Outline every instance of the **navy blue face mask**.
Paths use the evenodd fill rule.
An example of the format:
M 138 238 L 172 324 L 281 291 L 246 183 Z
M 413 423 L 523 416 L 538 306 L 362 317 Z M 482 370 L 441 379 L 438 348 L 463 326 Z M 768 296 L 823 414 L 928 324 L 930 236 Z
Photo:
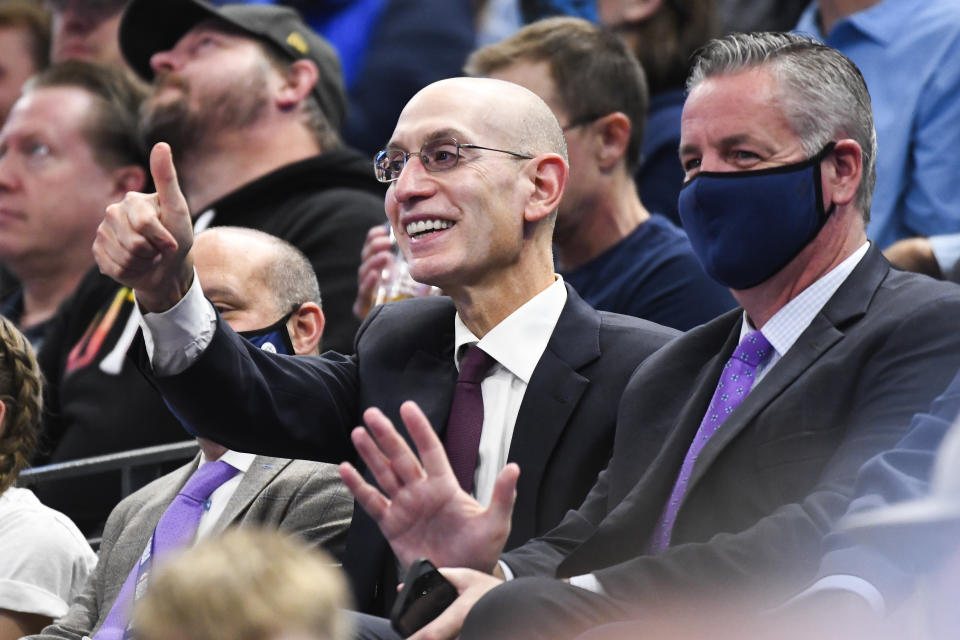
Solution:
M 289 333 L 286 326 L 287 322 L 294 312 L 291 311 L 275 323 L 262 329 L 241 332 L 237 333 L 262 350 L 272 353 L 277 353 L 285 355 L 294 355 L 295 353 Z
M 766 169 L 737 172 L 700 172 L 684 185 L 679 195 L 679 214 L 696 255 L 709 276 L 726 287 L 739 290 L 747 289 L 762 283 L 782 269 L 810 243 L 824 225 L 834 209 L 825 210 L 822 197 L 820 163 L 833 149 L 836 143 L 830 142 L 815 156 L 805 161 Z

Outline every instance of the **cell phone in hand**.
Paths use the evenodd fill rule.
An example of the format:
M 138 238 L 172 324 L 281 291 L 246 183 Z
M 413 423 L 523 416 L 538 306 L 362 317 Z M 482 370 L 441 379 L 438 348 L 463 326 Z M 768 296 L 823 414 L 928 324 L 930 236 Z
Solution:
M 392 627 L 404 638 L 408 637 L 440 615 L 458 596 L 457 590 L 436 568 L 429 560 L 422 558 L 412 563 L 405 576 L 403 586 L 393 607 L 390 616 Z

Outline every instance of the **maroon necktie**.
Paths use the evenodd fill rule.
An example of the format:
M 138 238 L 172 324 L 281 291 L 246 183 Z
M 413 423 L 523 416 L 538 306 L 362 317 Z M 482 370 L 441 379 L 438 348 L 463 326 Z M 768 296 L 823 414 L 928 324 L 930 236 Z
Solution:
M 444 439 L 444 444 L 451 466 L 460 485 L 467 493 L 472 492 L 474 472 L 477 464 L 478 452 L 483 423 L 483 403 L 480 383 L 495 360 L 474 343 L 467 350 L 460 361 L 460 368 Z

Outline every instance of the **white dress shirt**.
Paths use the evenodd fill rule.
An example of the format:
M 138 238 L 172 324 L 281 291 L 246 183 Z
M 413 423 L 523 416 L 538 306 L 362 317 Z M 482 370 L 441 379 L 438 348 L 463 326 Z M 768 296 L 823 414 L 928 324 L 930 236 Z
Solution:
M 760 384 L 763 378 L 788 351 L 828 301 L 861 261 L 869 248 L 869 243 L 865 243 L 830 271 L 810 285 L 775 313 L 761 329 L 762 333 L 772 345 L 775 353 L 758 367 L 753 388 Z M 594 592 L 604 594 L 604 588 L 592 573 L 569 578 L 571 584 Z M 740 341 L 755 329 L 744 311 L 740 335 Z
M 256 455 L 228 450 L 218 459 L 237 469 L 238 473 L 215 489 L 208 499 L 202 512 L 194 541 L 204 538 L 211 533 L 220 517 L 224 512 L 226 505 L 235 492 Z M 202 453 L 198 468 L 209 462 Z
M 497 476 L 506 464 L 516 420 L 529 381 L 549 341 L 567 298 L 566 288 L 558 275 L 554 283 L 522 305 L 492 329 L 479 341 L 464 324 L 457 313 L 455 320 L 455 359 L 459 371 L 459 359 L 467 346 L 475 343 L 496 361 L 481 383 L 484 416 L 474 481 L 474 496 L 482 505 L 488 505 Z

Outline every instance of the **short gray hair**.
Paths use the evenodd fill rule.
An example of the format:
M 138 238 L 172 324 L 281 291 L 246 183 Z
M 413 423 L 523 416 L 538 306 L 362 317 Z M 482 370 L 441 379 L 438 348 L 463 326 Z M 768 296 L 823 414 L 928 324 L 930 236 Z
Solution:
M 862 148 L 862 178 L 855 197 L 855 204 L 859 208 L 865 224 L 869 219 L 870 205 L 875 184 L 877 147 L 870 96 L 861 72 L 851 60 L 836 50 L 806 36 L 767 32 L 763 33 L 735 33 L 709 42 L 697 52 L 687 86 L 688 92 L 710 77 L 764 67 L 776 78 L 783 98 L 783 110 L 809 158 L 815 155 L 829 142 L 840 136 L 853 138 Z

